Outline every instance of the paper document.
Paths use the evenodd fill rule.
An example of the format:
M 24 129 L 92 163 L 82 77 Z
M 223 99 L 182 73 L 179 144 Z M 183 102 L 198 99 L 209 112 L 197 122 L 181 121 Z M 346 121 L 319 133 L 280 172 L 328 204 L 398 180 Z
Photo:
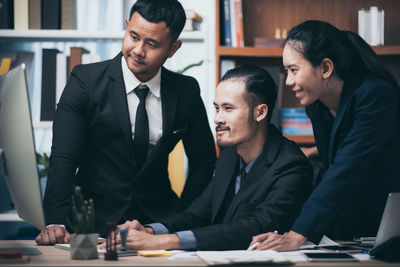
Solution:
M 288 260 L 277 252 L 272 250 L 257 251 L 239 250 L 232 251 L 198 251 L 196 255 L 209 265 L 231 264 L 244 263 L 281 263 L 288 262 Z

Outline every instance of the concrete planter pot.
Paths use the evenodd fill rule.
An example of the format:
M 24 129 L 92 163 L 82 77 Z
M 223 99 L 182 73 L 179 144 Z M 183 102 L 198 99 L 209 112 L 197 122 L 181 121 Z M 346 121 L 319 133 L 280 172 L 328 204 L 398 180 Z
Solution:
M 98 257 L 97 247 L 97 243 L 99 235 L 96 233 L 92 233 L 94 234 L 72 234 L 70 239 L 70 243 L 71 259 L 84 260 L 93 259 L 97 259 Z

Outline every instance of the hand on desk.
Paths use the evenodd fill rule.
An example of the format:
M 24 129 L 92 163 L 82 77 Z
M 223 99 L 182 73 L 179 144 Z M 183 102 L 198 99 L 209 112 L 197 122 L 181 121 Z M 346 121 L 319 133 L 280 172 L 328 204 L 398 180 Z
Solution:
M 126 240 L 126 245 L 127 249 L 142 250 L 168 249 L 179 249 L 179 240 L 178 236 L 174 234 L 170 234 L 156 235 L 148 233 L 144 230 L 140 231 L 130 228 Z M 117 246 L 118 251 L 121 246 L 121 240 L 120 235 L 117 235 L 117 241 L 116 239 Z M 106 244 L 104 243 L 98 246 L 99 249 L 105 249 Z
M 70 237 L 70 235 L 68 231 L 67 231 L 65 227 L 57 225 L 53 225 L 48 227 L 44 230 L 37 236 L 35 240 L 38 245 L 53 245 L 57 243 L 69 243 Z
M 150 227 L 144 227 L 138 220 L 135 220 L 131 221 L 126 221 L 124 224 L 118 225 L 118 229 L 122 228 L 123 227 L 127 227 L 129 230 L 133 229 L 132 230 L 142 231 L 150 234 L 154 234 L 154 230 Z
M 265 250 L 270 249 L 278 251 L 285 251 L 296 250 L 307 240 L 304 236 L 293 231 L 290 231 L 289 233 L 282 235 L 275 233 L 271 232 L 254 236 L 250 246 L 257 242 L 261 243 L 254 249 L 259 250 Z

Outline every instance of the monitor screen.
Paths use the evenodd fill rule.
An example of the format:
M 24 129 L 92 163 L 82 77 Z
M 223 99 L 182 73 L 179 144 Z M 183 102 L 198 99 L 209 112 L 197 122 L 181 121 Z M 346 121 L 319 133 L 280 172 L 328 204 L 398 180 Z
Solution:
M 8 189 L 17 212 L 20 217 L 32 225 L 40 229 L 44 229 L 45 225 L 38 171 L 36 156 L 29 101 L 25 71 L 25 65 L 23 64 L 0 76 L 0 159 L 5 176 Z

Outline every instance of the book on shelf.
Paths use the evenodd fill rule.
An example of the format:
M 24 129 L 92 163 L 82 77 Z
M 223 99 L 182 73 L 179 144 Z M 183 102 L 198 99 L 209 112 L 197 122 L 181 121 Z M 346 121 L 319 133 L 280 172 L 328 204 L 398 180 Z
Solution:
M 14 0 L 14 29 L 17 30 L 27 30 L 29 26 L 29 19 L 28 21 L 29 13 L 29 5 L 28 0 Z
M 230 25 L 231 37 L 232 47 L 237 47 L 237 36 L 236 31 L 237 31 L 236 27 L 237 23 L 236 25 L 235 20 L 236 22 L 235 13 L 236 15 L 235 10 L 234 0 L 229 0 L 229 4 L 230 20 Z
M 86 53 L 89 53 L 89 51 L 82 47 L 71 47 L 70 50 L 69 69 L 69 76 L 76 65 L 82 64 L 82 55 Z
M 7 57 L 0 59 L 0 75 L 2 75 L 8 72 L 10 69 L 12 59 Z
M 304 108 L 281 108 L 281 128 L 282 134 L 287 135 L 312 135 L 313 133 L 312 126 L 311 122 L 306 113 Z
M 221 2 L 223 6 L 221 8 L 222 12 L 223 24 L 222 23 L 224 41 L 223 45 L 228 46 L 232 46 L 231 32 L 231 28 L 230 26 L 231 22 L 230 13 L 230 5 L 229 0 L 223 0 L 223 2 Z
M 29 0 L 29 29 L 41 29 L 41 0 Z
M 244 47 L 244 39 L 243 20 L 242 1 L 240 0 L 230 0 L 233 1 L 234 9 L 234 21 L 236 32 L 233 33 L 236 34 L 236 46 L 234 43 L 234 47 Z
M 40 121 L 51 121 L 54 119 L 56 107 L 56 86 L 57 68 L 56 70 L 57 62 L 57 54 L 60 52 L 56 49 L 43 49 L 42 54 L 42 79 L 41 102 L 41 106 Z
M 0 29 L 13 29 L 14 27 L 14 5 L 13 0 L 0 0 Z
M 61 0 L 61 29 L 75 29 L 77 28 L 76 21 L 76 0 Z
M 224 0 L 221 7 L 222 11 L 223 36 L 224 44 L 225 46 L 240 47 L 244 47 L 244 38 L 243 21 L 242 0 Z
M 57 53 L 56 58 L 56 96 L 55 103 L 58 104 L 59 100 L 66 85 L 68 72 L 67 71 L 67 57 L 65 54 L 61 53 Z
M 61 0 L 42 0 L 41 5 L 41 28 L 44 29 L 60 29 L 61 23 Z

